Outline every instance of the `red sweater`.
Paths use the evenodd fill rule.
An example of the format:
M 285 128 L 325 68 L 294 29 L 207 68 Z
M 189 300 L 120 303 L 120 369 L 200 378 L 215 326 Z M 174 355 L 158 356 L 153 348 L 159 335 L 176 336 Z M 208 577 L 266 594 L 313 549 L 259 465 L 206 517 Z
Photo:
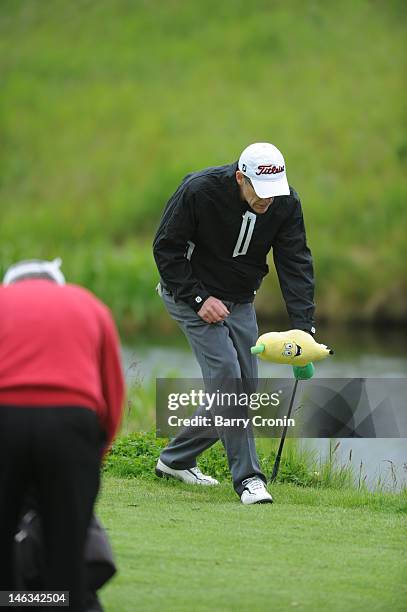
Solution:
M 37 279 L 21 281 L 8 286 L 0 286 L 0 405 L 31 406 L 82 406 L 96 411 L 110 444 L 119 426 L 123 409 L 124 383 L 120 360 L 118 335 L 108 308 L 86 290 L 74 285 L 60 286 L 51 281 Z

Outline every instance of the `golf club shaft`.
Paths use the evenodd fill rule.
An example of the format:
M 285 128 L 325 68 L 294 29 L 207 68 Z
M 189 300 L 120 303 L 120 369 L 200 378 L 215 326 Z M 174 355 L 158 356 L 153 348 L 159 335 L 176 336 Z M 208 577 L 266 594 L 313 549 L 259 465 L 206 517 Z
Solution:
M 296 379 L 295 382 L 290 402 L 289 409 L 287 415 L 287 421 L 284 427 L 281 438 L 275 461 L 273 467 L 272 476 L 271 474 L 270 482 L 274 482 L 278 474 L 282 452 L 286 436 L 288 429 L 288 420 L 290 419 L 294 402 L 295 397 L 298 384 L 298 379 Z

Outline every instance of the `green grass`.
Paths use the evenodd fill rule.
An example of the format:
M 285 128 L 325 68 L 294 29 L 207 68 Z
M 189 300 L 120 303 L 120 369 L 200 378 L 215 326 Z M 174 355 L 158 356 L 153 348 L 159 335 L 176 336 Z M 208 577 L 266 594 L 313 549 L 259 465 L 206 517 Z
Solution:
M 325 458 L 301 444 L 301 440 L 286 439 L 278 475 L 277 482 L 294 484 L 305 487 L 327 488 L 348 491 L 367 490 L 365 468 L 361 463 L 357 474 L 351 462 L 351 453 L 346 461 L 340 460 L 337 452 L 340 446 L 340 441 L 331 440 L 329 451 Z M 168 439 L 156 438 L 154 433 L 134 432 L 127 435 L 122 435 L 116 439 L 111 450 L 105 459 L 103 469 L 106 474 L 122 478 L 154 480 L 154 468 L 161 451 L 168 443 Z M 230 473 L 224 448 L 219 441 L 199 457 L 199 466 L 203 472 L 208 472 L 220 482 L 230 482 Z M 256 439 L 256 446 L 261 469 L 266 476 L 271 476 L 279 442 L 279 439 Z M 374 487 L 376 493 L 398 490 L 398 472 L 392 464 L 391 479 L 379 478 Z M 401 490 L 407 491 L 404 485 Z
M 303 486 L 316 486 L 336 488 L 354 488 L 355 480 L 350 464 L 338 465 L 334 451 L 330 453 L 325 460 L 317 459 L 315 455 L 306 450 L 302 449 L 296 440 L 287 440 L 282 457 L 278 478 L 280 482 L 294 483 Z M 104 463 L 104 471 L 109 474 L 123 478 L 140 478 L 149 480 L 154 479 L 154 468 L 161 451 L 168 444 L 168 440 L 163 438 L 156 438 L 154 432 L 148 433 L 140 432 L 117 438 Z M 230 482 L 230 473 L 225 452 L 221 444 L 218 442 L 200 456 L 199 465 L 202 471 L 209 473 L 221 482 Z M 256 444 L 261 468 L 265 474 L 271 475 L 279 440 L 265 439 L 258 440 Z M 365 486 L 363 481 L 360 486 Z
M 153 325 L 165 333 L 168 319 L 153 291 L 157 276 L 151 254 L 151 238 L 166 200 L 187 171 L 235 160 L 248 142 L 268 139 L 280 146 L 286 156 L 289 179 L 302 196 L 310 243 L 316 260 L 318 316 L 339 319 L 406 319 L 405 222 L 407 140 L 404 115 L 406 3 L 394 0 L 385 3 L 345 0 L 341 2 L 253 2 L 217 0 L 195 3 L 179 0 L 136 1 L 122 0 L 57 0 L 53 2 L 4 0 L 0 12 L 0 69 L 2 74 L 0 188 L 2 216 L 0 231 L 0 274 L 11 261 L 22 257 L 62 255 L 68 278 L 88 286 L 112 307 L 126 334 Z M 273 273 L 257 298 L 260 315 L 285 316 Z
M 153 482 L 137 479 L 127 480 L 105 477 L 98 505 L 98 514 L 108 529 L 119 567 L 119 574 L 101 593 L 107 612 L 117 610 L 123 612 L 164 610 L 169 612 L 215 610 L 238 611 L 288 610 L 371 611 L 405 610 L 407 601 L 406 576 L 407 567 L 405 546 L 407 509 L 405 496 L 311 489 L 279 484 L 271 488 L 276 502 L 271 506 L 243 507 L 229 485 L 212 488 L 191 488 L 176 482 Z

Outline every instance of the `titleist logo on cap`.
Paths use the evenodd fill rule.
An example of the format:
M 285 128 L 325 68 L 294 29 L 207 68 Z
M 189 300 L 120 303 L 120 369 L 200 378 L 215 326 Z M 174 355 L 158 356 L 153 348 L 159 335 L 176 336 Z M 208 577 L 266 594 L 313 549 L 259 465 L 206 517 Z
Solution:
M 279 149 L 270 143 L 254 143 L 245 148 L 241 154 L 238 163 L 238 169 L 245 174 L 251 181 L 253 189 L 259 198 L 268 198 L 276 196 L 289 195 L 290 191 L 286 175 L 286 166 L 284 158 Z
M 284 165 L 280 166 L 278 166 L 271 164 L 267 164 L 269 165 L 260 165 L 258 166 L 258 170 L 255 175 L 262 175 L 275 174 L 280 173 L 284 171 Z

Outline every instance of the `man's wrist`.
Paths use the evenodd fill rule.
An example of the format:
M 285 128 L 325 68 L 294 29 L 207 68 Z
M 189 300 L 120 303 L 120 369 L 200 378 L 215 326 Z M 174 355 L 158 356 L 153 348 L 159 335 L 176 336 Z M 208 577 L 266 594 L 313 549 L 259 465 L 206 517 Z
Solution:
M 187 302 L 195 312 L 198 312 L 202 307 L 204 303 L 210 296 L 209 292 L 204 291 L 200 291 L 192 296 L 187 300 Z
M 316 332 L 316 328 L 315 328 L 314 324 L 312 324 L 296 323 L 298 324 L 292 323 L 293 329 L 298 329 L 304 331 L 312 336 L 314 336 Z
M 312 336 L 314 336 L 316 332 L 316 330 L 315 326 L 312 325 L 312 326 L 307 329 L 303 330 L 305 331 L 311 335 Z

